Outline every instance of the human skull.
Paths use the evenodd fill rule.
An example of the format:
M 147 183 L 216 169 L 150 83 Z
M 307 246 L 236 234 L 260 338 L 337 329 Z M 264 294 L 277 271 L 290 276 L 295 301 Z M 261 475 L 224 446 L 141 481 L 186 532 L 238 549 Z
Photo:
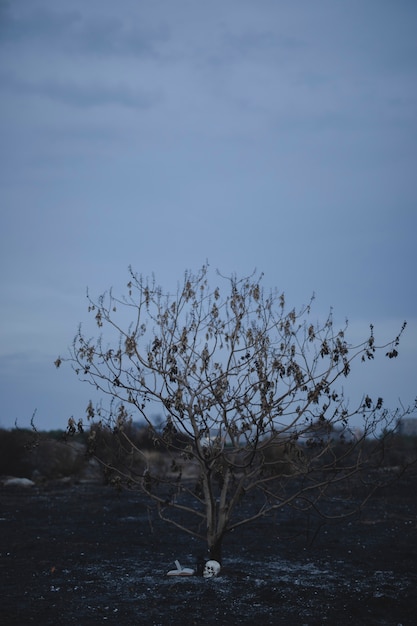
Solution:
M 209 578 L 217 576 L 220 572 L 221 566 L 219 562 L 215 560 L 210 560 L 206 562 L 203 572 L 203 577 L 205 578 Z

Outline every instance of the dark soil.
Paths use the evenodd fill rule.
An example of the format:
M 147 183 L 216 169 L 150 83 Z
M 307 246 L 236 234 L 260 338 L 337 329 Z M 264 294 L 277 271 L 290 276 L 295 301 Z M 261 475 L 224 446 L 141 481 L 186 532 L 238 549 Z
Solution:
M 185 567 L 197 567 L 197 561 L 204 558 L 204 545 L 153 517 L 141 494 L 95 485 L 49 485 L 29 488 L 3 487 L 0 492 L 1 623 L 6 625 L 91 624 L 155 625 L 182 624 L 261 624 L 316 625 L 329 624 L 414 626 L 417 622 L 417 474 L 410 473 L 395 484 L 377 493 L 360 516 L 340 524 L 325 524 L 312 516 L 297 518 L 289 511 L 230 534 L 225 540 L 222 575 L 214 579 L 205 579 L 198 575 L 183 578 L 166 576 L 177 558 Z

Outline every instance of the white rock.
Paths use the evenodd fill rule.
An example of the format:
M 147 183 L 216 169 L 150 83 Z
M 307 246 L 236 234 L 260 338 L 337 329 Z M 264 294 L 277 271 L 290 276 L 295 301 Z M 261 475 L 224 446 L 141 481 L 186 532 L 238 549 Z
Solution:
M 35 482 L 27 478 L 14 477 L 10 477 L 3 480 L 3 486 L 7 486 L 7 487 L 11 486 L 14 487 L 22 487 L 26 488 L 35 486 Z

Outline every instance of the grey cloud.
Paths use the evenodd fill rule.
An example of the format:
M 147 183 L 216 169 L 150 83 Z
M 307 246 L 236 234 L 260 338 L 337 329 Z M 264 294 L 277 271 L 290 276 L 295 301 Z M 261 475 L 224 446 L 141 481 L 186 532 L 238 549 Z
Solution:
M 157 44 L 166 41 L 169 37 L 169 30 L 161 24 L 151 26 L 141 27 L 137 19 L 126 22 L 119 18 L 101 15 L 91 18 L 78 11 L 59 11 L 42 8 L 34 10 L 24 16 L 16 16 L 9 10 L 4 11 L 0 21 L 0 43 L 29 44 L 34 41 L 43 46 L 69 52 L 88 53 L 99 55 L 130 54 L 144 56 L 157 56 Z
M 160 102 L 160 95 L 155 92 L 147 92 L 131 88 L 121 83 L 109 85 L 99 84 L 92 79 L 89 83 L 78 83 L 55 80 L 47 80 L 31 81 L 22 79 L 10 73 L 3 73 L 0 77 L 0 83 L 3 89 L 25 95 L 38 95 L 73 106 L 80 107 L 114 104 L 131 108 L 147 109 Z
M 235 33 L 228 29 L 218 32 L 215 41 L 207 47 L 197 46 L 196 55 L 198 65 L 212 67 L 216 70 L 220 67 L 226 67 L 247 62 L 264 63 L 268 65 L 280 63 L 290 55 L 295 55 L 304 51 L 307 46 L 301 38 L 291 37 L 276 31 L 268 29 L 248 28 L 241 32 Z
M 75 29 L 81 20 L 80 14 L 74 11 L 58 13 L 47 9 L 37 9 L 25 16 L 16 16 L 8 9 L 4 10 L 0 22 L 0 42 L 13 42 L 41 40 L 47 42 L 60 41 L 73 34 Z
M 168 30 L 162 26 L 158 26 L 154 28 L 141 29 L 137 24 L 125 24 L 121 19 L 106 17 L 102 17 L 94 20 L 87 20 L 83 23 L 79 33 L 78 42 L 81 48 L 87 51 L 97 54 L 133 54 L 143 56 L 157 56 L 156 44 L 166 41 L 168 38 Z
M 288 51 L 294 52 L 294 51 L 305 48 L 305 45 L 301 39 L 284 35 L 270 30 L 262 30 L 248 29 L 242 33 L 236 34 L 228 34 L 225 38 L 225 45 L 226 51 L 240 59 L 244 59 L 266 55 L 272 55 L 272 60 L 278 54 Z

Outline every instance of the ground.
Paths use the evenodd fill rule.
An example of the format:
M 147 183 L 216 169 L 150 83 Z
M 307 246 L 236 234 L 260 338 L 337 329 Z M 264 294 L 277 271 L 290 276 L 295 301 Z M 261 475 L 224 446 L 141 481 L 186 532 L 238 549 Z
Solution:
M 228 536 L 225 541 L 221 575 L 216 579 L 166 577 L 176 558 L 186 567 L 199 567 L 205 554 L 203 544 L 156 519 L 143 496 L 133 491 L 116 492 L 113 488 L 95 484 L 62 484 L 58 482 L 23 488 L 12 486 L 0 488 L 0 557 L 2 582 L 1 619 L 6 625 L 51 624 L 112 624 L 133 625 L 252 624 L 259 620 L 262 624 L 315 625 L 329 624 L 411 626 L 417 624 L 417 472 L 411 472 L 397 483 L 378 492 L 362 513 L 349 521 L 324 525 L 314 516 L 299 518 L 285 511 L 274 518 L 261 520 Z

